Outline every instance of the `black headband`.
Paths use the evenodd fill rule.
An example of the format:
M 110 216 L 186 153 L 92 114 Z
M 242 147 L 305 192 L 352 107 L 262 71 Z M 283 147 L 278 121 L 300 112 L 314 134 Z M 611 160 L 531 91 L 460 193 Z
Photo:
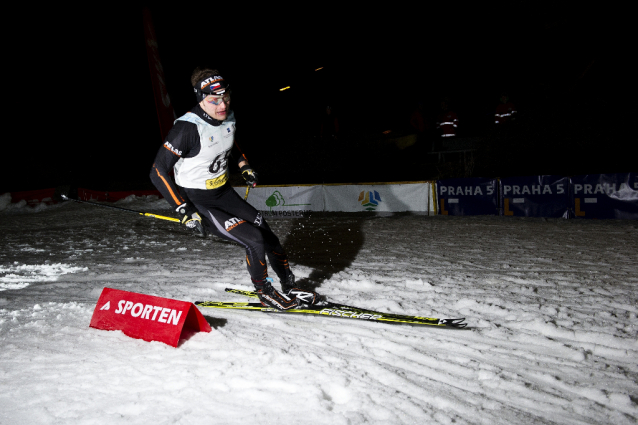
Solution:
M 207 96 L 212 95 L 216 95 L 220 96 L 226 93 L 229 89 L 229 85 L 221 76 L 217 75 L 210 75 L 196 83 L 194 90 L 198 102 L 204 100 Z

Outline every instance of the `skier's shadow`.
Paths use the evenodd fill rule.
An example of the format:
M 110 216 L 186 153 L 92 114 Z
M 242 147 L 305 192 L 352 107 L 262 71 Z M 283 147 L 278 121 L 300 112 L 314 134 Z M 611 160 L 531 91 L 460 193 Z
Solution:
M 337 213 L 314 213 L 307 217 L 292 220 L 292 228 L 282 240 L 282 244 L 286 251 L 290 262 L 298 266 L 303 266 L 313 269 L 308 277 L 301 278 L 297 277 L 296 283 L 302 289 L 315 290 L 334 275 L 350 267 L 357 256 L 365 241 L 365 236 L 361 227 L 365 221 L 365 215 Z

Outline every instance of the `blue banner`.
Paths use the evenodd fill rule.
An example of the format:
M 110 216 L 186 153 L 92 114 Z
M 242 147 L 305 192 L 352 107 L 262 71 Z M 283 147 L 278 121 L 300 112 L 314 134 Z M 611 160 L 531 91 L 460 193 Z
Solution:
M 572 192 L 570 199 L 570 203 L 576 218 L 615 219 L 638 219 L 638 175 L 634 173 L 627 173 L 623 174 L 601 174 L 576 176 L 571 178 Z
M 513 177 L 500 180 L 500 206 L 504 216 L 569 218 L 569 178 L 560 176 L 529 176 L 525 177 Z
M 438 213 L 442 215 L 498 215 L 497 181 L 495 179 L 479 178 L 460 178 L 458 179 L 449 179 L 437 181 L 437 189 Z

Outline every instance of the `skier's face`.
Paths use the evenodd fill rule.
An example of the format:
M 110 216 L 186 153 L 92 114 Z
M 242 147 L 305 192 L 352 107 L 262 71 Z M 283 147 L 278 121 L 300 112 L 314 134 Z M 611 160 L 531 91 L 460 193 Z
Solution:
M 205 98 L 200 104 L 202 108 L 208 115 L 217 120 L 223 121 L 227 118 L 229 111 L 230 95 L 216 96 L 210 95 Z

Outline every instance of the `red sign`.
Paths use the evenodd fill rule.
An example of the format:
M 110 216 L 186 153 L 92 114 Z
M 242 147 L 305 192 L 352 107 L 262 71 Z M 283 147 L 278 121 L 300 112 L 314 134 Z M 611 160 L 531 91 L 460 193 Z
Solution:
M 105 330 L 120 330 L 128 336 L 149 341 L 158 341 L 163 342 L 176 348 L 184 330 L 211 332 L 211 327 L 201 313 L 193 303 L 108 288 L 104 288 L 98 301 L 91 320 L 90 327 Z

